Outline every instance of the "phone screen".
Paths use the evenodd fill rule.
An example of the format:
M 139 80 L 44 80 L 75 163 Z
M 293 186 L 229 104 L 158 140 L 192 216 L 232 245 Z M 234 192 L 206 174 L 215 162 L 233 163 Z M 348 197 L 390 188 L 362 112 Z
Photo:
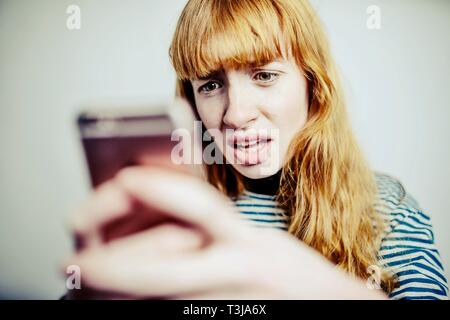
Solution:
M 151 159 L 163 162 L 170 166 L 171 149 L 179 142 L 171 140 L 171 135 L 175 127 L 171 118 L 167 113 L 153 114 L 145 111 L 131 112 L 125 109 L 121 110 L 116 109 L 112 111 L 82 112 L 78 118 L 78 126 L 90 175 L 92 187 L 95 187 L 112 178 L 122 168 L 129 166 L 146 164 Z

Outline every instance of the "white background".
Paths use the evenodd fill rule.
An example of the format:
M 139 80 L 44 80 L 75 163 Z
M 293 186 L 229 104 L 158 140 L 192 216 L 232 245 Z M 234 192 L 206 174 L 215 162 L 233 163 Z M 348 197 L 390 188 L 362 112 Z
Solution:
M 147 1 L 93 0 L 89 1 L 43 0 L 38 1 L 2 0 L 0 6 L 0 298 L 58 298 L 64 291 L 64 280 L 58 273 L 58 263 L 70 253 L 71 241 L 64 224 L 66 217 L 88 196 L 88 183 L 74 121 L 80 105 L 95 101 L 169 101 L 173 94 L 175 77 L 168 58 L 168 48 L 177 19 L 185 0 Z M 372 0 L 320 1 L 312 1 L 324 21 L 331 41 L 334 54 L 346 83 L 350 115 L 358 138 L 373 168 L 391 174 L 400 179 L 433 220 L 437 244 L 450 277 L 450 212 L 450 173 L 449 132 L 450 2 L 446 0 Z M 70 31 L 66 27 L 66 9 L 71 3 L 81 7 L 81 30 Z M 369 30 L 366 26 L 367 15 L 366 10 L 369 5 L 378 5 L 381 9 L 381 30 Z

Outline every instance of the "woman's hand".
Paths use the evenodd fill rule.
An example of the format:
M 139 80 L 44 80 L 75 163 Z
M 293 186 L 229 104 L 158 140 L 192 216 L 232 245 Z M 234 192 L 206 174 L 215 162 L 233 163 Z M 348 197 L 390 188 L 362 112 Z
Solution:
M 79 265 L 81 272 L 81 285 L 97 292 L 107 293 L 107 297 L 199 299 L 353 299 L 386 298 L 381 292 L 367 289 L 363 281 L 351 277 L 338 269 L 318 253 L 287 233 L 279 230 L 259 229 L 247 226 L 241 219 L 229 200 L 210 185 L 196 178 L 155 168 L 128 168 L 120 172 L 117 177 L 99 188 L 85 206 L 73 218 L 72 227 L 78 241 L 78 252 L 65 262 L 71 265 Z

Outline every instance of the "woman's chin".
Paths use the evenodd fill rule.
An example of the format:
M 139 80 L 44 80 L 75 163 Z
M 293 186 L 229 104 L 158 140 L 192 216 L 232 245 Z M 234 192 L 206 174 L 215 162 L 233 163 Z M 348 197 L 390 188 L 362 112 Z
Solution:
M 278 144 L 273 141 L 271 141 L 258 149 L 254 150 L 231 148 L 227 149 L 227 163 L 229 163 L 241 174 L 250 179 L 261 179 L 275 174 L 281 169 L 281 164 L 279 160 L 280 156 Z
M 269 161 L 264 162 L 252 165 L 242 164 L 234 164 L 233 166 L 239 173 L 248 178 L 253 179 L 260 179 L 271 176 L 275 174 L 279 171 L 281 167 L 277 164 L 273 163 Z

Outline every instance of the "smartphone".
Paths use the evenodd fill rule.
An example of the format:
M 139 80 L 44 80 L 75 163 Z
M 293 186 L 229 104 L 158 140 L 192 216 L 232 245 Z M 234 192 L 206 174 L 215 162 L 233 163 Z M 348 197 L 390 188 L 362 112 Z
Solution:
M 171 162 L 171 151 L 179 141 L 172 140 L 172 132 L 177 128 L 166 106 L 151 107 L 135 109 L 129 108 L 92 109 L 80 113 L 77 120 L 78 127 L 90 176 L 92 186 L 95 187 L 114 177 L 117 172 L 126 166 L 147 165 L 153 161 L 166 166 L 174 168 Z

